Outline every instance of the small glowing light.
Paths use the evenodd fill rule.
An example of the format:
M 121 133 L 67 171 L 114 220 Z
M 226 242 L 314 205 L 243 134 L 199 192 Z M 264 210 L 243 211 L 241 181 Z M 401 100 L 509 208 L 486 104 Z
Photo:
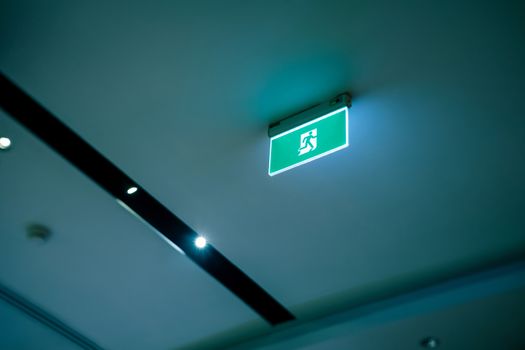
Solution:
M 0 137 L 0 149 L 8 149 L 11 145 L 11 140 L 9 138 L 5 137 Z
M 132 194 L 136 192 L 138 190 L 137 187 L 131 187 L 127 190 L 127 194 L 131 195 Z
M 200 249 L 204 248 L 207 244 L 207 240 L 204 237 L 200 236 L 195 239 L 195 243 L 196 247 Z
M 429 348 L 437 348 L 440 344 L 439 340 L 437 338 L 431 337 L 426 337 L 420 343 L 422 347 Z

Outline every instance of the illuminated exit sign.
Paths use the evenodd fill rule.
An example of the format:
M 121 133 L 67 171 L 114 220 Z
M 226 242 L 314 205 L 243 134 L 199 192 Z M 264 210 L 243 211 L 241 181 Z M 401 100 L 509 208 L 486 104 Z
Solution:
M 280 122 L 269 129 L 270 141 L 269 169 L 268 174 L 272 176 L 338 151 L 348 146 L 348 107 L 350 103 L 350 97 L 345 94 L 337 97 L 328 103 L 320 105 Z

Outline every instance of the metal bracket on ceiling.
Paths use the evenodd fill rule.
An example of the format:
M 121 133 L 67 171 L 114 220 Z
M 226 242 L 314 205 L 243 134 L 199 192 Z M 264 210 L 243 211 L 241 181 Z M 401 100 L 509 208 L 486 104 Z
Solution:
M 343 107 L 351 107 L 351 95 L 346 92 L 341 94 L 340 94 L 326 102 L 316 105 L 279 121 L 270 125 L 268 131 L 268 135 L 270 138 L 291 129 L 315 119 Z

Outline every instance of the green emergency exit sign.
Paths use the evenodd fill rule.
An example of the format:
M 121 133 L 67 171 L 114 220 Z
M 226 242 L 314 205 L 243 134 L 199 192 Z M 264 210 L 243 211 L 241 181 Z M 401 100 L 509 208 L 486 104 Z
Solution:
M 319 112 L 319 107 L 311 118 L 306 117 L 308 121 L 284 131 L 280 128 L 279 132 L 270 137 L 269 175 L 273 176 L 293 168 L 320 158 L 342 149 L 348 146 L 348 105 L 349 101 L 339 99 L 338 103 L 333 104 L 331 111 L 321 114 Z M 304 121 L 307 112 L 301 114 L 300 119 Z M 270 128 L 270 135 L 273 129 Z

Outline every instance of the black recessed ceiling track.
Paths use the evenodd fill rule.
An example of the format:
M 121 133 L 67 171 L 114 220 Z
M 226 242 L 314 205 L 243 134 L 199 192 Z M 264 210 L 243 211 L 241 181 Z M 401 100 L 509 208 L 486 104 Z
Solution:
M 0 106 L 15 119 L 75 166 L 114 197 L 122 202 L 144 220 L 152 226 L 167 239 L 184 251 L 186 255 L 237 296 L 270 323 L 274 325 L 294 319 L 292 314 L 255 282 L 211 245 L 207 245 L 205 249 L 200 250 L 193 244 L 199 235 L 122 171 L 69 128 L 8 79 L 0 72 Z M 127 195 L 126 190 L 131 187 L 137 187 L 138 191 L 132 195 Z

